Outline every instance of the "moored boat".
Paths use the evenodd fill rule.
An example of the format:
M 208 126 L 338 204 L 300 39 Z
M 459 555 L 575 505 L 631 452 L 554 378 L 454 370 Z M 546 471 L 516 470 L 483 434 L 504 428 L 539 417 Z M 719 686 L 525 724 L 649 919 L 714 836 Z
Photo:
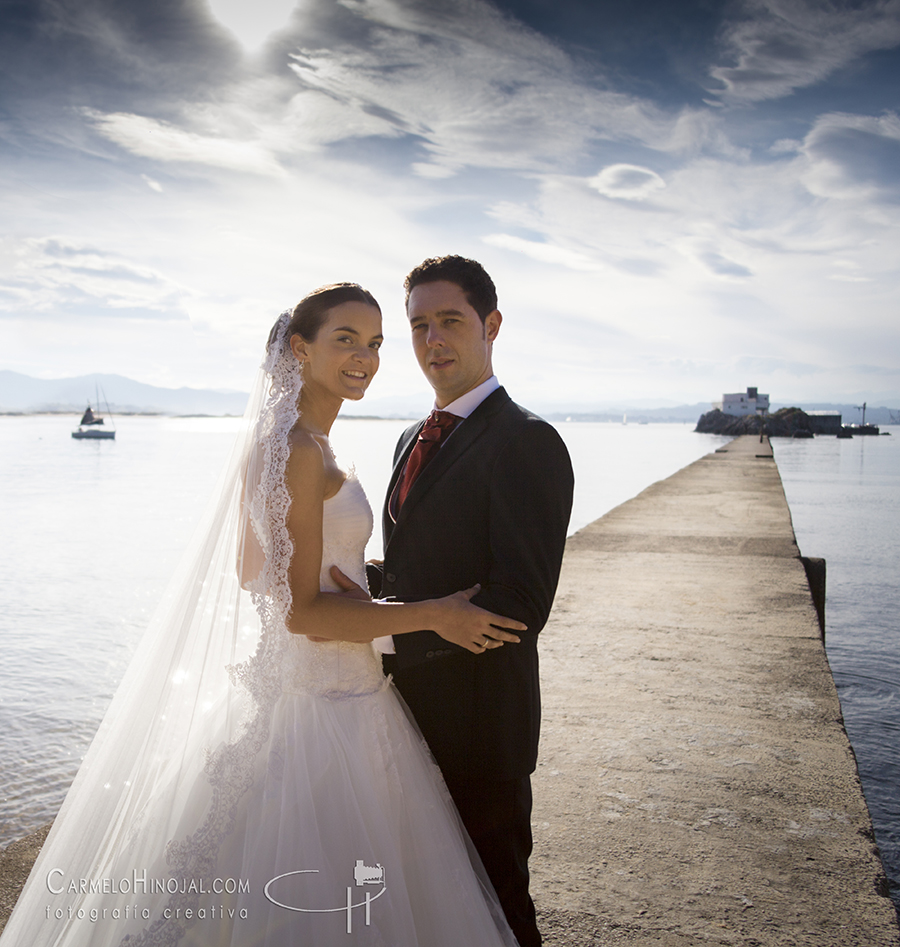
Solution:
M 115 439 L 115 428 L 105 429 L 105 418 L 94 411 L 89 402 L 79 423 L 78 429 L 71 434 L 72 438 L 79 439 Z M 94 400 L 99 408 L 99 395 Z M 111 415 L 107 402 L 107 413 Z
M 865 417 L 867 404 L 865 401 L 862 406 L 858 406 L 856 410 L 861 410 L 862 414 L 861 423 L 855 424 L 843 425 L 843 429 L 846 433 L 843 436 L 866 435 L 880 435 L 880 430 L 877 424 L 866 424 Z

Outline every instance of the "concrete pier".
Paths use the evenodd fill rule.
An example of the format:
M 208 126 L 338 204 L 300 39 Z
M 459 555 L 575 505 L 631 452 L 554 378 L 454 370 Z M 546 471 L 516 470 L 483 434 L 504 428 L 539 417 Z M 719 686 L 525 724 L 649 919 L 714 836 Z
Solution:
M 533 888 L 546 947 L 749 945 L 756 947 L 898 947 L 900 937 L 822 642 L 819 621 L 771 449 L 756 437 L 743 437 L 644 492 L 570 538 L 554 614 L 541 636 L 544 719 L 540 764 L 535 777 Z M 10 907 L 42 839 L 37 834 L 0 854 L 0 914 Z
M 744 944 L 831 947 L 898 945 L 900 936 L 821 637 L 819 622 L 771 448 L 756 437 L 742 437 L 650 488 L 570 538 L 554 614 L 541 636 L 544 728 L 535 788 L 533 890 L 547 946 Z

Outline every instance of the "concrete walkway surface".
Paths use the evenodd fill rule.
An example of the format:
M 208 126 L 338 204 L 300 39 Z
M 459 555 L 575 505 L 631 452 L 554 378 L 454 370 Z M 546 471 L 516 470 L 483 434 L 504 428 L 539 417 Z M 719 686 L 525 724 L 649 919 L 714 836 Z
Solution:
M 704 944 L 830 947 L 898 945 L 900 936 L 819 629 L 819 624 L 771 448 L 756 437 L 742 437 L 651 487 L 570 538 L 554 612 L 541 638 L 544 715 L 540 762 L 535 778 L 533 886 L 547 947 L 635 944 L 675 947 Z

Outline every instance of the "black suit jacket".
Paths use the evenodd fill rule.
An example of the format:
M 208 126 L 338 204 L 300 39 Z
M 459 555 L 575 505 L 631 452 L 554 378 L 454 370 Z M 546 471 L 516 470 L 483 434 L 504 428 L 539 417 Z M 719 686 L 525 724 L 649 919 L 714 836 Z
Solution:
M 443 596 L 482 583 L 474 604 L 527 624 L 520 642 L 475 655 L 426 630 L 395 636 L 396 656 L 387 656 L 385 663 L 446 777 L 456 779 L 512 779 L 530 774 L 536 765 L 540 720 L 537 637 L 548 617 L 557 585 L 571 507 L 574 480 L 568 452 L 555 428 L 513 402 L 500 387 L 460 424 L 412 486 L 395 524 L 388 509 L 389 498 L 424 421 L 410 427 L 398 442 L 384 513 L 385 554 L 381 575 L 370 576 L 373 593 L 407 602 Z

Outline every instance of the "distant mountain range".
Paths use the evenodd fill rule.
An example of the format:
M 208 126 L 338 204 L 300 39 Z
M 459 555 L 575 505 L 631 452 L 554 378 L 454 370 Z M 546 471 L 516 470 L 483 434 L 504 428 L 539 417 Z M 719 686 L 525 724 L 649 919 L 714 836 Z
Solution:
M 0 370 L 0 413 L 82 412 L 89 402 L 94 406 L 94 389 L 99 387 L 114 414 L 155 413 L 173 415 L 242 415 L 249 394 L 236 391 L 183 388 L 173 389 L 144 384 L 115 374 L 94 374 L 71 378 L 48 380 L 38 379 L 9 370 Z M 639 401 L 635 403 L 585 405 L 563 404 L 527 404 L 550 420 L 603 421 L 638 423 L 647 422 L 696 423 L 700 416 L 711 409 L 711 402 L 655 407 Z M 432 403 L 424 394 L 378 398 L 367 397 L 364 402 L 348 405 L 347 415 L 405 418 L 421 417 L 429 411 Z M 774 404 L 770 407 L 773 412 L 781 407 L 800 407 L 806 410 L 835 410 L 841 412 L 844 424 L 861 421 L 861 412 L 853 405 L 829 404 Z M 891 424 L 891 411 L 884 407 L 868 407 L 866 413 L 867 423 Z M 102 412 L 107 407 L 104 403 L 99 406 Z
M 112 413 L 155 413 L 181 415 L 242 415 L 249 395 L 244 392 L 208 390 L 187 388 L 171 389 L 144 384 L 115 374 L 94 374 L 72 378 L 44 380 L 7 370 L 0 370 L 0 413 L 81 412 L 89 402 L 95 409 L 95 388 L 99 387 L 106 400 L 98 407 L 105 412 L 107 402 Z

